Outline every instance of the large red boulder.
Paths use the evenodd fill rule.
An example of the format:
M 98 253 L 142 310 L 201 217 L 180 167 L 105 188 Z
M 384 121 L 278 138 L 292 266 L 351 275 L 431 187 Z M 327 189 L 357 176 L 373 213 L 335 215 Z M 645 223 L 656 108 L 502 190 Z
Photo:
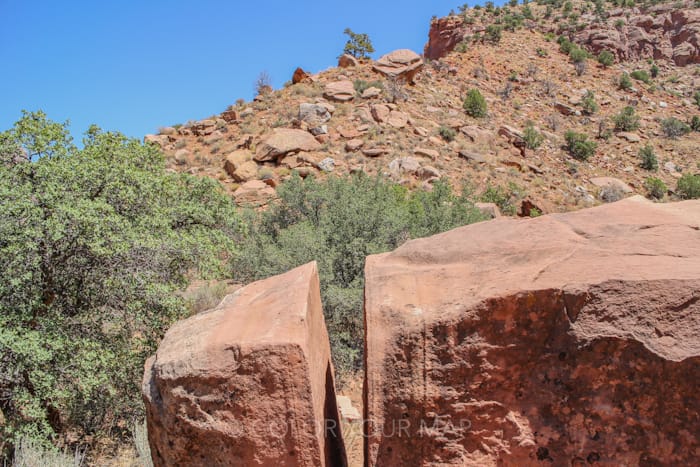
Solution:
M 152 456 L 155 466 L 345 466 L 344 444 L 340 434 L 328 337 L 322 314 L 316 263 L 310 263 L 284 274 L 251 284 L 226 297 L 218 307 L 175 324 L 167 333 L 156 353 L 146 364 L 143 387 Z
M 656 205 L 635 197 L 620 202 L 568 214 L 555 214 L 527 220 L 496 219 L 407 243 L 394 252 L 369 257 L 366 266 L 366 379 L 365 384 L 366 466 L 389 466 L 682 465 L 695 465 L 700 454 L 700 319 L 700 201 Z

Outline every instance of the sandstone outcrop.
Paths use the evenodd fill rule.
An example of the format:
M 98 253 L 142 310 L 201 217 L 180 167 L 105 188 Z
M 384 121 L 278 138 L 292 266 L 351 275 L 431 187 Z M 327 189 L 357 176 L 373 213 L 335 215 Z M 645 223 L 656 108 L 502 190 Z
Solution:
M 373 70 L 382 74 L 390 78 L 399 79 L 407 83 L 413 83 L 415 75 L 423 68 L 423 60 L 418 54 L 408 49 L 399 49 L 383 56 L 373 64 Z
M 260 162 L 276 160 L 288 154 L 303 151 L 311 151 L 320 149 L 321 145 L 311 134 L 303 130 L 283 128 L 276 128 L 261 142 L 256 151 L 255 160 Z
M 156 354 L 146 364 L 143 386 L 143 395 L 146 405 L 152 456 L 155 466 L 342 466 L 346 464 L 343 442 L 338 429 L 338 416 L 328 338 L 322 314 L 316 263 L 310 263 L 284 274 L 251 284 L 226 297 L 218 307 L 175 324 L 167 333 Z
M 635 196 L 624 201 L 572 213 L 551 215 L 520 221 L 501 218 L 468 226 L 429 238 L 410 241 L 392 253 L 370 256 L 366 264 L 365 316 L 366 322 L 365 379 L 366 466 L 627 465 L 694 465 L 700 450 L 700 398 L 696 397 L 700 373 L 700 201 L 656 205 Z
M 581 15 L 580 22 L 587 25 L 573 35 L 572 39 L 596 54 L 603 50 L 608 50 L 614 53 L 619 60 L 653 59 L 670 61 L 679 66 L 700 63 L 700 10 L 691 2 L 686 1 L 682 3 L 666 3 L 647 7 L 619 8 L 609 10 L 605 21 L 599 21 L 593 13 Z M 429 32 L 429 39 L 424 49 L 424 56 L 431 60 L 437 60 L 448 54 L 465 38 L 484 33 L 485 28 L 483 24 L 466 24 L 460 16 L 452 15 L 447 17 L 433 20 Z M 547 27 L 541 32 L 566 33 L 563 25 Z

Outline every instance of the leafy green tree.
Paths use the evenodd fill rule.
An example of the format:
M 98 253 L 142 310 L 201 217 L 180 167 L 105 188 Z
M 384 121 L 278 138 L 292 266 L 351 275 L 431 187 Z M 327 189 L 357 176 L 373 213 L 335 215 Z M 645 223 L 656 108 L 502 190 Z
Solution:
M 6 422 L 0 426 L 0 439 L 12 445 L 22 436 L 47 441 L 68 430 L 77 435 L 109 434 L 110 427 L 127 425 L 143 412 L 139 392 L 144 359 L 150 354 L 167 326 L 185 314 L 183 300 L 175 293 L 192 273 L 215 275 L 226 269 L 225 255 L 233 253 L 232 237 L 239 225 L 231 203 L 215 182 L 202 178 L 166 173 L 163 158 L 157 148 L 93 126 L 86 134 L 82 150 L 73 146 L 66 125 L 49 121 L 43 112 L 25 112 L 13 128 L 0 134 L 0 269 L 4 274 L 0 286 L 0 408 Z
M 344 48 L 344 53 L 354 56 L 355 58 L 364 59 L 370 58 L 370 54 L 375 51 L 367 33 L 355 33 L 349 28 L 347 28 L 342 32 L 349 37 Z
M 324 311 L 331 341 L 334 362 L 341 378 L 360 367 L 363 347 L 363 323 L 362 304 L 364 281 L 363 273 L 365 256 L 394 249 L 409 238 L 426 236 L 483 219 L 470 200 L 468 190 L 460 196 L 455 195 L 446 182 L 435 182 L 432 192 L 422 191 L 410 192 L 405 188 L 382 179 L 359 175 L 346 178 L 333 178 L 320 182 L 310 177 L 304 180 L 296 176 L 278 188 L 279 202 L 263 213 L 248 213 L 250 228 L 241 242 L 240 254 L 235 257 L 232 269 L 236 279 L 244 282 L 271 276 L 313 260 L 318 262 Z
M 487 106 L 486 102 L 484 98 L 478 89 L 471 89 L 467 94 L 465 98 L 463 103 L 463 107 L 467 114 L 472 117 L 477 118 L 483 118 L 487 116 Z

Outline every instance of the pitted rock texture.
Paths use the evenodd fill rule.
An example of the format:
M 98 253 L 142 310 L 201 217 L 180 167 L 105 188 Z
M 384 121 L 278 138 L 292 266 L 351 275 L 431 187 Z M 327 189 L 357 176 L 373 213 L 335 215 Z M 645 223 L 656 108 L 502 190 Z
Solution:
M 555 214 L 528 220 L 496 219 L 407 243 L 394 252 L 369 257 L 366 266 L 366 367 L 365 392 L 366 466 L 474 466 L 693 465 L 700 454 L 700 398 L 696 395 L 700 377 L 700 201 L 655 205 L 636 196 L 621 202 L 567 214 Z
M 284 274 L 251 284 L 226 297 L 218 307 L 175 324 L 167 333 L 156 354 L 146 364 L 143 387 L 152 456 L 155 466 L 345 466 L 344 444 L 340 435 L 328 338 L 322 314 L 316 263 L 310 263 Z

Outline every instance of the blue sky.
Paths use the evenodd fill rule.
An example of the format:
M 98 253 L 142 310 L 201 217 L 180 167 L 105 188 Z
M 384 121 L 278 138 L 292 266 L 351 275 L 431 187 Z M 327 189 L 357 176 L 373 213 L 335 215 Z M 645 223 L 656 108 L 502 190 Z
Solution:
M 198 1 L 122 0 L 111 1 L 55 0 L 0 0 L 0 130 L 8 129 L 19 117 L 21 109 L 33 110 L 42 109 L 54 120 L 70 119 L 72 131 L 77 140 L 91 123 L 139 138 L 161 126 L 202 118 L 222 111 L 238 98 L 252 99 L 255 78 L 264 70 L 270 75 L 276 89 L 289 79 L 297 65 L 314 72 L 334 66 L 346 40 L 342 32 L 346 27 L 369 34 L 376 50 L 375 57 L 398 48 L 410 48 L 420 53 L 426 41 L 431 15 L 443 16 L 463 2 L 442 0 L 424 1 L 280 1 L 256 2 L 202 0 Z

